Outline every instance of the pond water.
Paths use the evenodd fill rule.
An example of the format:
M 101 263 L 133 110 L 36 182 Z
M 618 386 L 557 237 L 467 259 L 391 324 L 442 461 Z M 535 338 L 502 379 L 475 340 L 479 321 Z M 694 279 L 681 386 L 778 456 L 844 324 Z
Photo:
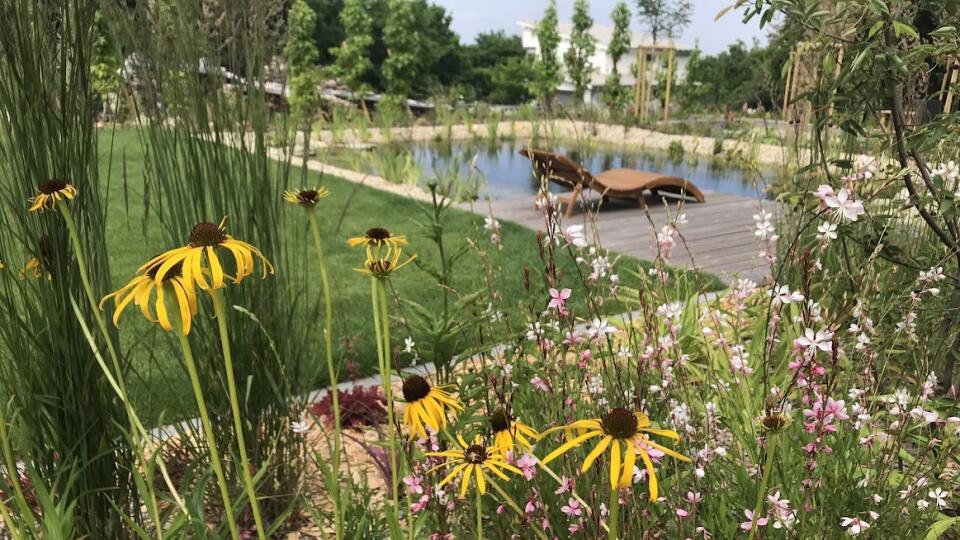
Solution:
M 534 194 L 539 188 L 539 181 L 532 172 L 529 160 L 518 153 L 523 145 L 513 141 L 502 141 L 491 144 L 483 142 L 473 143 L 458 142 L 421 144 L 399 147 L 411 152 L 414 160 L 422 170 L 424 180 L 449 177 L 455 172 L 461 181 L 477 182 L 481 196 L 488 194 L 493 198 L 504 198 Z M 778 173 L 775 169 L 747 170 L 718 164 L 718 160 L 695 154 L 688 154 L 681 159 L 673 159 L 664 152 L 643 149 L 600 147 L 585 153 L 563 146 L 554 146 L 550 150 L 567 155 L 583 164 L 586 169 L 595 173 L 614 168 L 629 168 L 658 172 L 687 179 L 704 191 L 752 197 L 765 196 L 767 183 L 774 182 Z M 563 191 L 562 187 L 551 185 L 551 191 Z

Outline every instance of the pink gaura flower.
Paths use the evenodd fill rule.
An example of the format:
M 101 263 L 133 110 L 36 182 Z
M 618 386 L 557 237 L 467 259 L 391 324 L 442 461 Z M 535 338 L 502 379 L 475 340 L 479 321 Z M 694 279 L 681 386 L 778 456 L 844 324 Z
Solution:
M 430 497 L 427 495 L 422 495 L 418 501 L 411 506 L 411 513 L 417 513 L 425 509 L 429 503 Z
M 402 479 L 404 484 L 406 485 L 409 492 L 419 494 L 423 494 L 423 489 L 420 477 L 415 475 L 407 475 Z
M 562 494 L 568 491 L 573 491 L 575 483 L 573 479 L 569 478 L 564 475 L 561 479 L 559 487 L 555 490 L 554 494 L 558 495 Z
M 814 194 L 821 202 L 821 208 L 826 209 L 830 209 L 837 220 L 855 222 L 865 211 L 864 207 L 862 202 L 854 200 L 853 194 L 846 188 L 842 188 L 836 193 L 830 185 L 820 185 L 818 189 Z
M 749 531 L 753 528 L 754 514 L 752 510 L 744 510 L 744 514 L 747 519 L 747 521 L 741 523 L 740 528 L 745 531 Z M 756 524 L 758 528 L 763 527 L 768 523 L 768 519 L 765 517 L 760 517 L 756 520 Z
M 847 534 L 851 536 L 855 536 L 865 531 L 870 527 L 869 523 L 856 517 L 853 518 L 845 517 L 841 521 L 841 526 L 847 529 Z
M 577 500 L 573 498 L 569 498 L 567 504 L 561 507 L 561 511 L 570 518 L 582 516 L 583 510 L 581 504 Z
M 516 465 L 522 472 L 525 479 L 530 480 L 536 475 L 537 469 L 538 459 L 530 454 L 525 454 L 516 461 Z
M 551 299 L 547 308 L 556 309 L 561 316 L 565 316 L 569 313 L 566 308 L 566 302 L 570 297 L 572 292 L 570 288 L 565 288 L 559 291 L 555 288 L 550 288 L 549 292 Z
M 806 328 L 803 335 L 795 339 L 794 344 L 796 348 L 805 351 L 809 356 L 815 354 L 817 349 L 827 353 L 832 353 L 833 347 L 832 343 L 833 333 L 825 330 L 819 330 L 815 331 L 810 328 Z
M 538 376 L 534 376 L 530 381 L 531 385 L 538 390 L 543 391 L 541 392 L 549 393 L 550 389 L 548 385 Z

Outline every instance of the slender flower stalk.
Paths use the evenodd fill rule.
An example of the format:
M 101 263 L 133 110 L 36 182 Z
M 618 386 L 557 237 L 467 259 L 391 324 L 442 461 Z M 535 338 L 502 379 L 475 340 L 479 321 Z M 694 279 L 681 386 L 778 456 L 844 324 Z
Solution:
M 246 447 L 237 389 L 234 373 L 229 335 L 227 324 L 227 314 L 225 298 L 222 289 L 209 289 L 209 293 L 213 301 L 214 310 L 218 323 L 219 335 L 223 352 L 228 391 L 239 453 L 241 474 L 245 489 L 251 508 L 259 540 L 266 540 L 266 534 L 251 472 L 251 466 Z
M 333 408 L 333 453 L 331 467 L 335 481 L 331 487 L 334 492 L 329 495 L 333 501 L 334 525 L 337 540 L 343 539 L 343 506 L 340 495 L 340 462 L 343 445 L 342 425 L 340 415 L 340 391 L 337 387 L 337 371 L 333 364 L 333 300 L 330 294 L 330 280 L 327 274 L 327 262 L 323 252 L 323 245 L 320 234 L 320 226 L 317 222 L 317 218 L 312 206 L 304 206 L 307 210 L 307 216 L 310 221 L 310 230 L 313 234 L 313 244 L 317 251 L 317 257 L 320 261 L 320 285 L 323 290 L 323 307 L 324 311 L 323 342 L 327 360 L 327 375 L 330 380 L 330 397 Z
M 477 540 L 483 540 L 483 531 L 482 508 L 482 499 L 483 493 L 478 489 L 475 494 L 476 516 L 476 522 Z
M 608 522 L 608 540 L 616 540 L 620 537 L 618 536 L 619 524 L 619 488 L 614 488 L 610 490 L 608 505 L 609 509 Z
M 761 515 L 763 502 L 766 492 L 769 479 L 773 469 L 776 450 L 778 440 L 776 431 L 771 431 L 767 438 L 767 453 L 759 490 L 757 496 L 754 510 L 752 516 L 749 540 L 753 540 L 756 536 L 758 527 L 758 521 Z
M 526 517 L 525 513 L 518 504 L 499 484 L 495 478 L 490 477 L 486 479 L 488 483 L 517 515 L 522 519 Z M 540 540 L 549 540 L 545 533 L 537 527 L 530 527 L 530 530 L 534 531 L 534 532 Z
M 399 524 L 399 489 L 398 482 L 400 477 L 398 449 L 399 445 L 396 429 L 393 392 L 392 387 L 392 362 L 390 350 L 389 324 L 385 286 L 381 278 L 371 277 L 372 306 L 376 332 L 380 376 L 385 395 L 389 429 L 389 451 L 391 471 L 391 517 Z
M 240 536 L 234 514 L 233 504 L 229 493 L 229 489 L 217 446 L 199 377 L 191 346 L 187 335 L 183 333 L 181 324 L 174 324 L 173 328 L 177 335 L 181 348 L 200 416 L 203 432 L 207 443 L 213 469 L 217 480 L 225 515 L 232 540 L 239 540 Z M 176 317 L 176 310 L 172 310 Z
M 393 534 L 399 537 L 399 479 L 401 475 L 398 451 L 399 446 L 392 385 L 392 364 L 386 279 L 394 272 L 410 263 L 415 256 L 408 257 L 404 262 L 400 262 L 403 246 L 407 243 L 406 236 L 394 235 L 382 228 L 370 228 L 362 236 L 349 239 L 348 246 L 365 248 L 366 258 L 363 267 L 354 270 L 371 276 L 371 301 L 377 345 L 380 376 L 386 400 L 389 429 L 389 441 L 391 476 L 391 493 L 392 507 L 389 512 Z
M 110 379 L 122 403 L 130 425 L 134 449 L 142 466 L 147 462 L 142 447 L 145 441 L 148 446 L 153 445 L 147 432 L 132 406 L 127 393 L 123 372 L 116 349 L 105 318 L 98 304 L 88 272 L 87 261 L 75 219 L 66 201 L 71 200 L 76 196 L 76 190 L 70 185 L 66 183 L 62 189 L 63 197 L 49 197 L 41 199 L 47 189 L 41 187 L 41 194 L 37 196 L 31 211 L 43 211 L 45 206 L 55 205 L 65 222 L 77 262 L 82 284 L 98 327 L 105 341 L 114 373 L 112 377 L 106 367 L 102 365 L 106 377 Z M 172 482 L 164 462 L 160 460 L 158 464 L 161 474 L 177 505 L 184 510 L 185 506 Z M 157 501 L 153 490 L 149 490 L 147 505 L 151 510 L 156 508 Z M 158 539 L 163 540 L 163 532 L 158 529 Z M 49 181 L 45 185 L 52 183 L 61 181 Z

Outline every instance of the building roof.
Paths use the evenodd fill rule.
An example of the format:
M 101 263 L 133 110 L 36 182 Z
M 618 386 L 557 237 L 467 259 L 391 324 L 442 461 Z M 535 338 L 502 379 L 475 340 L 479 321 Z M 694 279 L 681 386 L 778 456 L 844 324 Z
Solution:
M 590 31 L 591 35 L 595 38 L 598 48 L 605 49 L 611 40 L 613 35 L 614 27 L 606 25 L 594 24 Z M 631 32 L 631 48 L 636 48 L 640 46 L 652 47 L 654 46 L 652 37 L 648 34 L 641 32 Z M 663 47 L 671 45 L 678 51 L 689 51 L 693 48 L 681 43 L 677 43 L 667 39 L 667 40 L 658 40 L 657 47 Z M 561 37 L 569 40 L 572 32 L 572 23 L 566 22 L 559 22 L 557 28 Z M 518 21 L 518 25 L 526 29 L 533 30 L 537 23 L 526 21 Z

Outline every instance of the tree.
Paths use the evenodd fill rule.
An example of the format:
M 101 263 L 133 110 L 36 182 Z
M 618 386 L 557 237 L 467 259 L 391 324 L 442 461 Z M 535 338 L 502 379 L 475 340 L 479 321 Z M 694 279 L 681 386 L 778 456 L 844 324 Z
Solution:
M 475 38 L 475 43 L 463 47 L 461 52 L 462 66 L 455 83 L 464 88 L 464 92 L 470 99 L 479 99 L 501 104 L 517 104 L 527 101 L 531 98 L 530 89 L 533 68 L 519 36 L 506 34 L 501 31 L 482 33 Z
M 659 38 L 665 36 L 672 38 L 691 22 L 692 6 L 690 0 L 636 0 L 638 18 L 647 27 L 654 45 L 657 44 Z
M 386 92 L 396 97 L 405 97 L 410 94 L 411 86 L 418 74 L 419 68 L 418 52 L 421 44 L 420 32 L 417 31 L 417 19 L 411 0 L 388 0 L 387 9 L 387 17 L 383 30 L 383 41 L 387 54 L 382 66 L 382 71 Z
M 287 34 L 283 52 L 287 62 L 289 101 L 294 118 L 306 128 L 304 140 L 304 161 L 308 158 L 312 121 L 318 109 L 320 97 L 318 89 L 320 78 L 315 64 L 320 54 L 313 40 L 313 34 L 316 22 L 316 15 L 305 0 L 295 0 L 288 14 L 287 23 Z M 304 176 L 307 171 L 304 166 Z
M 488 70 L 492 88 L 486 99 L 492 103 L 514 105 L 526 102 L 532 97 L 529 91 L 529 83 L 531 76 L 531 63 L 527 57 L 511 57 L 507 61 L 500 63 Z
M 557 58 L 557 54 L 560 38 L 557 28 L 558 20 L 556 5 L 556 0 L 550 0 L 542 18 L 537 24 L 535 30 L 539 45 L 540 56 L 536 64 L 536 75 L 532 90 L 548 110 L 552 110 L 552 101 L 557 88 L 561 81 L 561 66 Z
M 372 31 L 373 20 L 368 13 L 363 0 L 346 0 L 339 17 L 345 36 L 344 40 L 339 46 L 332 49 L 331 53 L 335 61 L 333 72 L 355 93 L 360 94 L 360 104 L 364 104 L 363 96 L 366 92 L 368 87 L 366 80 L 373 66 L 369 56 L 369 52 L 374 42 Z
M 451 28 L 452 17 L 446 9 L 425 0 L 413 0 L 413 9 L 417 16 L 416 28 L 420 38 L 420 44 L 417 54 L 420 67 L 420 76 L 416 78 L 412 92 L 416 95 L 432 95 L 437 87 L 449 86 L 459 77 L 463 69 L 462 50 L 459 37 Z
M 572 21 L 571 41 L 570 48 L 566 51 L 565 60 L 568 74 L 574 86 L 574 99 L 578 107 L 582 104 L 584 96 L 590 84 L 593 67 L 590 60 L 596 49 L 596 42 L 590 31 L 593 25 L 593 21 L 589 14 L 589 5 L 588 0 L 575 0 Z
M 631 34 L 629 29 L 631 13 L 625 1 L 621 0 L 616 4 L 611 15 L 614 27 L 612 36 L 607 48 L 613 67 L 612 71 L 605 81 L 603 97 L 611 113 L 623 107 L 626 94 L 623 90 L 621 78 L 617 67 L 621 58 L 629 52 L 631 43 Z
M 317 64 L 322 65 L 329 65 L 335 61 L 334 51 L 345 39 L 345 28 L 342 22 L 341 14 L 346 2 L 342 0 L 305 0 L 317 16 L 313 37 L 314 43 L 318 51 Z

